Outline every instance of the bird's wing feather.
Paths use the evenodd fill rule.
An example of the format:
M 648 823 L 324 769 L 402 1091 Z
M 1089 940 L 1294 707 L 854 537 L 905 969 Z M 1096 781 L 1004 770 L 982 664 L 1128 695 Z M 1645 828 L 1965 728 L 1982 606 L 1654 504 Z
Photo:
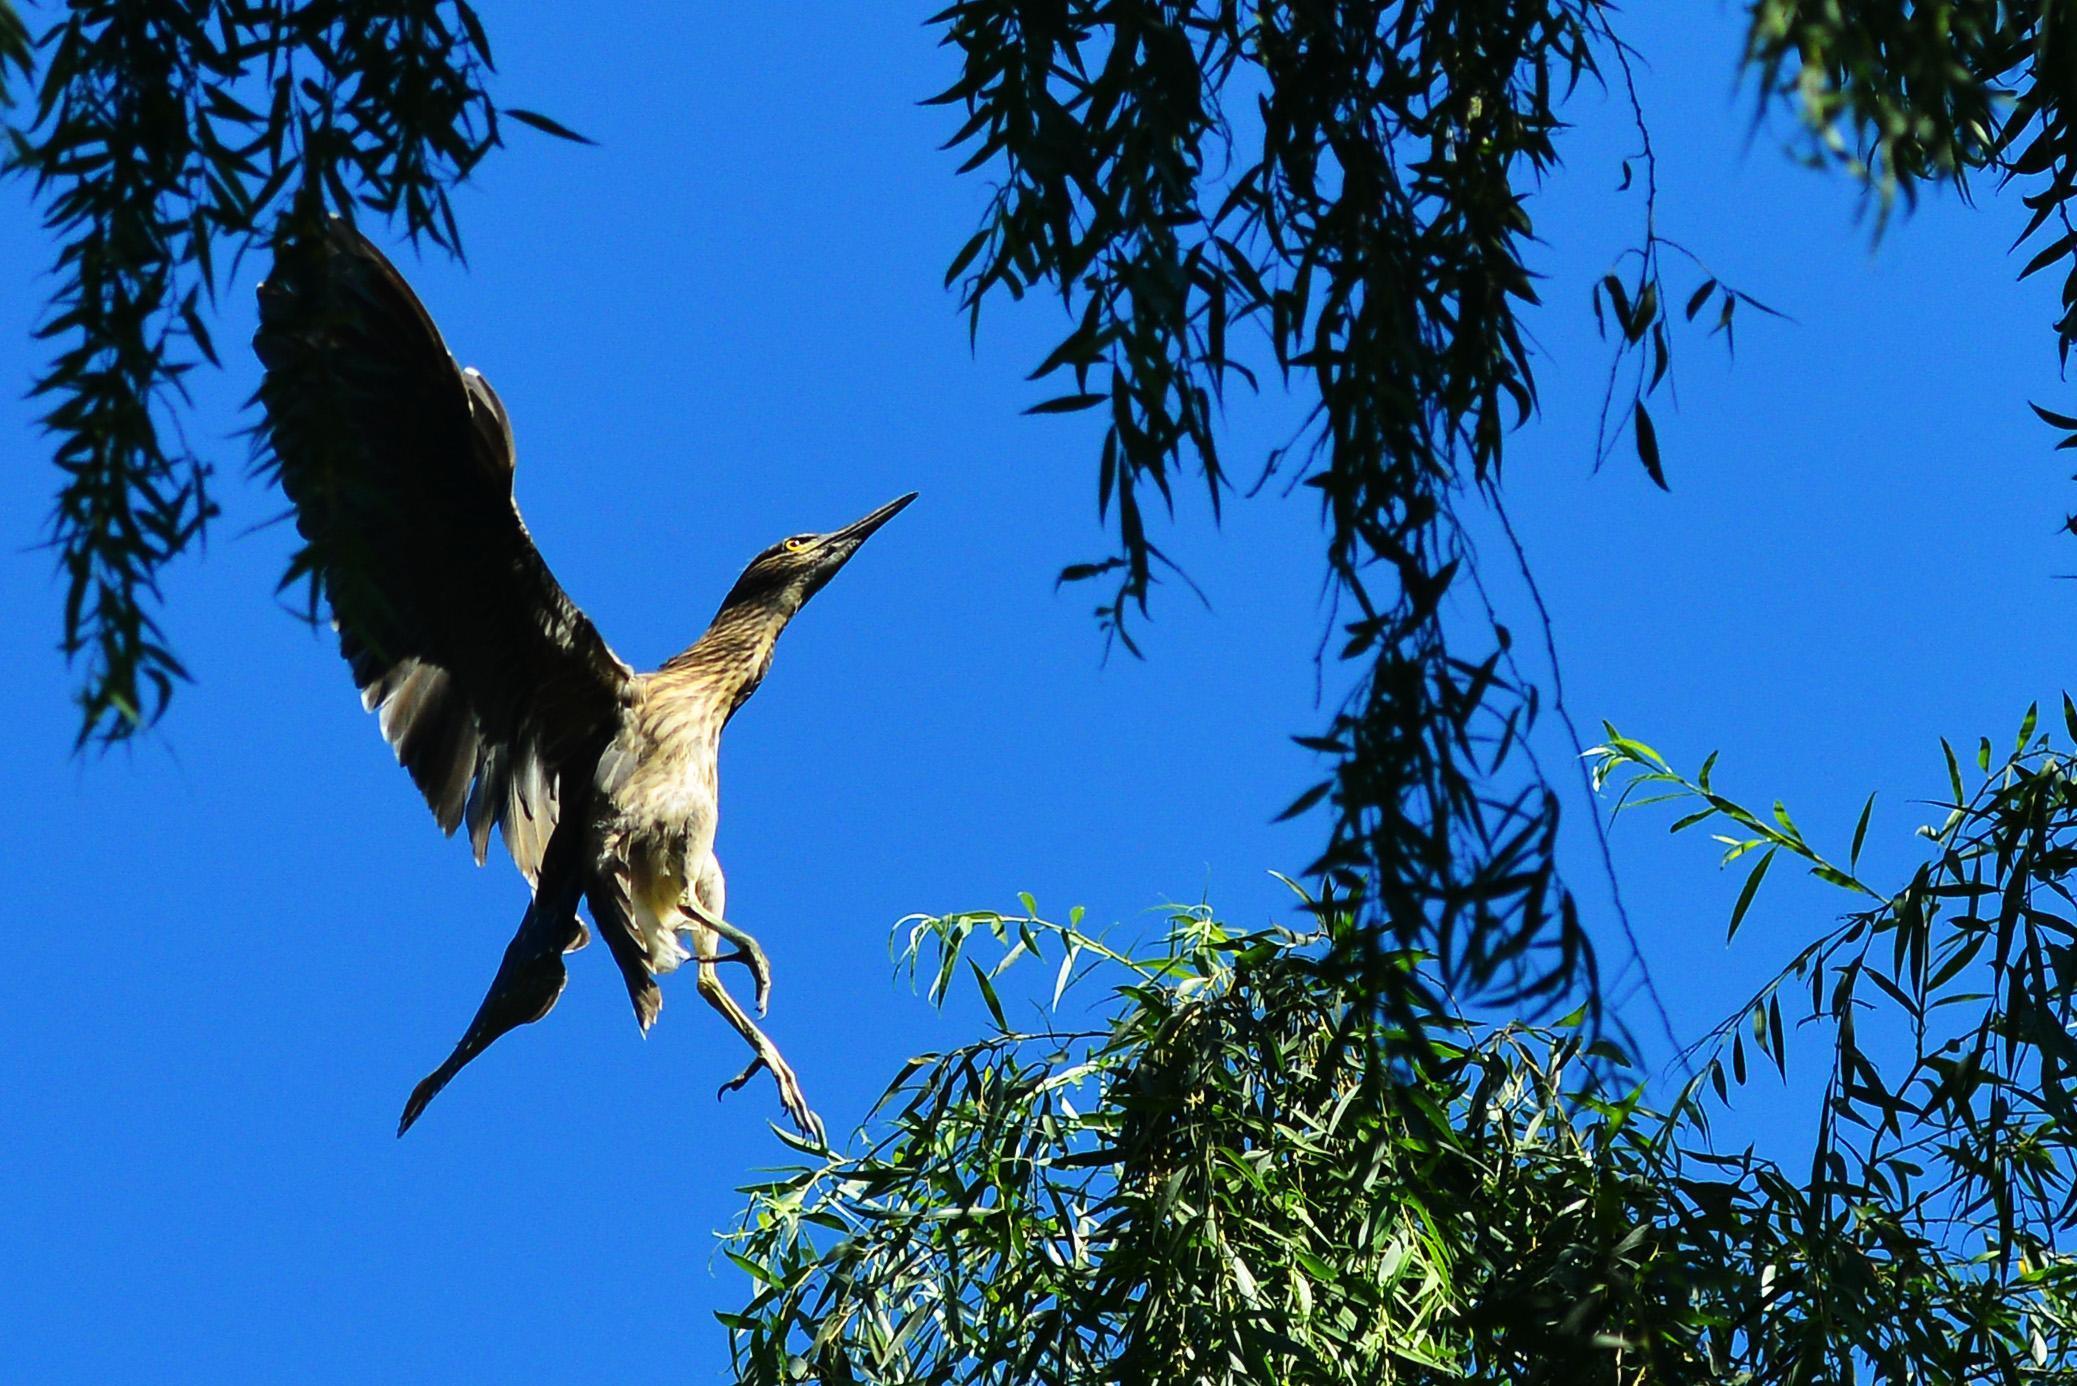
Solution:
M 479 863 L 495 824 L 528 882 L 536 881 L 567 773 L 586 774 L 619 718 L 633 675 L 557 583 L 530 538 L 512 496 L 515 454 L 505 408 L 482 375 L 459 368 L 430 317 L 394 266 L 354 229 L 335 219 L 323 231 L 286 240 L 260 293 L 261 436 L 308 545 L 290 574 L 314 573 L 329 597 L 343 652 L 365 703 L 446 833 L 465 823 Z

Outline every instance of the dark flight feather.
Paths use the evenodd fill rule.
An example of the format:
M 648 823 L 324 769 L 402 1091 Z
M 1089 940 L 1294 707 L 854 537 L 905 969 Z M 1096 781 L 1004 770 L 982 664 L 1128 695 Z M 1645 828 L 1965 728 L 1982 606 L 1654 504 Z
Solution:
M 319 576 L 362 699 L 447 834 L 465 824 L 479 864 L 495 825 L 529 884 L 537 882 L 569 776 L 587 777 L 614 729 L 633 676 L 553 578 L 530 538 L 512 496 L 516 452 L 507 412 L 485 378 L 455 362 L 427 312 L 391 263 L 351 226 L 334 218 L 322 233 L 278 246 L 274 269 L 260 289 L 263 438 L 308 548 L 299 566 Z

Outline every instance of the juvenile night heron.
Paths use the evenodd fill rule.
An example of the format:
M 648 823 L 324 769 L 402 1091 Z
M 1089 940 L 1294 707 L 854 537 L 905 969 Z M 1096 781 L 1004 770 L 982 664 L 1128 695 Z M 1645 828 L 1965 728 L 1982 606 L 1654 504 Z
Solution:
M 400 1136 L 458 1071 L 506 1031 L 545 1016 L 566 984 L 563 956 L 588 942 L 580 901 L 607 942 L 645 1033 L 662 1006 L 656 977 L 693 960 L 699 992 L 751 1046 L 752 1060 L 725 1091 L 768 1069 L 792 1123 L 819 1141 L 822 1129 L 782 1054 L 721 983 L 716 963 L 737 960 L 751 968 L 762 1015 L 771 979 L 762 948 L 725 918 L 724 881 L 715 853 L 719 735 L 768 671 L 779 632 L 913 492 L 831 533 L 795 535 L 755 556 L 702 636 L 651 674 L 635 674 L 559 587 L 532 542 L 513 500 L 514 444 L 506 412 L 485 378 L 458 366 L 426 311 L 391 263 L 353 228 L 333 219 L 323 231 L 285 241 L 259 294 L 264 439 L 329 596 L 342 650 L 366 706 L 447 834 L 465 825 L 479 865 L 495 825 L 534 896 L 479 1009 L 451 1056 L 413 1091 L 400 1120 Z

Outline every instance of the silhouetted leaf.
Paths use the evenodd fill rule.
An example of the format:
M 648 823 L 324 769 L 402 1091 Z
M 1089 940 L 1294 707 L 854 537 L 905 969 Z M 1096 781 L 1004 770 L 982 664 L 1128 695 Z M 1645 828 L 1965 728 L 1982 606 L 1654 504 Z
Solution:
M 1669 490 L 1661 465 L 1655 428 L 1645 405 L 1640 400 L 1635 407 L 1635 438 L 1638 455 L 1650 479 L 1663 490 Z
M 1077 393 L 1051 399 L 1029 407 L 1023 412 L 1033 415 L 1053 414 L 1085 410 L 1105 403 L 1109 397 L 1099 393 Z
M 501 108 L 500 113 L 556 138 L 585 145 L 596 146 L 598 142 L 577 132 L 548 116 L 528 109 L 513 107 Z

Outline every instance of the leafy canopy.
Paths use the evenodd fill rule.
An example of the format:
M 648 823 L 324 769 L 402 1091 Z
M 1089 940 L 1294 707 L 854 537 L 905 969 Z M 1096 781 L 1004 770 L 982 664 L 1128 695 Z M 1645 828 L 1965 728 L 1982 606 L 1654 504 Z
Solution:
M 209 493 L 214 466 L 181 426 L 187 377 L 199 364 L 221 365 L 208 327 L 221 277 L 242 258 L 327 207 L 399 219 L 408 235 L 460 250 L 449 193 L 501 140 L 498 112 L 486 90 L 492 59 L 483 26 L 466 0 L 295 0 L 84 0 L 66 7 L 30 48 L 13 4 L 0 0 L 0 75 L 34 76 L 33 94 L 9 127 L 4 167 L 29 183 L 56 244 L 56 289 L 38 332 L 55 350 L 33 391 L 51 401 L 43 417 L 60 475 L 49 535 L 65 584 L 61 649 L 82 664 L 80 740 L 121 741 L 163 713 L 184 670 L 153 615 L 165 567 L 200 542 L 217 508 Z M 504 113 L 568 138 L 571 132 L 529 111 Z
M 2059 1041 L 2016 1038 L 2003 1005 L 1958 1017 L 1948 1040 L 1888 1069 L 1855 1040 L 1856 1027 L 1922 1017 L 2001 960 L 1974 956 L 1990 926 L 1949 902 L 1956 859 L 1998 859 L 2027 800 L 2072 797 L 2066 756 L 2037 745 L 1988 780 L 1937 835 L 1938 855 L 1896 899 L 1834 931 L 1708 1041 L 1702 1073 L 1661 1113 L 1625 1055 L 1570 1016 L 1554 1027 L 1477 1026 L 1450 1012 L 1424 1016 L 1429 1043 L 1411 1054 L 1330 957 L 1355 920 L 1315 909 L 1305 930 L 1232 931 L 1204 908 L 1177 911 L 1153 946 L 1136 950 L 1034 915 L 970 914 L 912 920 L 903 957 L 939 1004 L 958 986 L 974 990 L 993 1022 L 980 1039 L 913 1059 L 887 1089 L 855 1154 L 820 1151 L 743 1189 L 749 1202 L 725 1254 L 750 1277 L 744 1308 L 723 1315 L 746 1383 L 1313 1383 L 1868 1381 L 2070 1380 L 2073 1265 L 2054 1248 L 2071 1215 L 2066 1092 L 2033 1086 L 2067 1044 L 2068 1000 L 2046 1001 Z M 1748 1081 L 1745 1042 L 1786 1063 L 1780 994 L 1804 983 L 1836 1047 L 1817 1154 L 1807 1175 L 1711 1140 L 1711 1120 Z M 1609 773 L 1670 775 L 1636 742 L 1597 751 Z M 1003 974 L 1013 965 L 1047 973 L 1024 1023 Z M 1939 976 L 1883 966 L 1868 946 L 1906 928 L 1897 956 L 1930 960 Z M 1748 828 L 1828 875 L 1835 870 L 1786 826 Z M 1980 893 L 2024 899 L 2033 883 L 2009 877 Z M 1733 823 L 1763 820 L 1698 783 Z M 1419 971 L 1433 960 L 1402 954 L 1392 965 Z
M 1972 789 L 1949 753 L 1951 799 L 1929 863 L 1892 894 L 1856 876 L 1869 811 L 1844 854 L 1820 854 L 1781 806 L 1757 813 L 1611 730 L 1592 771 L 1690 804 L 1675 829 L 1728 822 L 1727 861 L 1755 854 L 1728 928 L 1735 934 L 1776 860 L 1794 859 L 1859 902 L 1704 1041 L 1694 1082 L 1653 1113 L 1621 1058 L 1570 1032 L 1481 1027 L 1466 1011 L 1595 992 L 1593 960 L 1554 863 L 1555 792 L 1537 767 L 1508 769 L 1536 706 L 1496 621 L 1482 646 L 1440 617 L 1442 595 L 1477 569 L 1455 526 L 1469 496 L 1498 504 L 1506 439 L 1535 406 L 1517 312 L 1535 297 L 1524 259 L 1535 185 L 1554 160 L 1560 107 L 1578 81 L 1629 80 L 1629 59 L 1608 6 L 1508 1 L 1328 5 L 965 1 L 936 18 L 964 71 L 940 98 L 967 114 L 954 140 L 999 186 L 985 222 L 952 263 L 968 307 L 1046 287 L 1076 322 L 1035 373 L 1072 384 L 1034 408 L 1099 416 L 1099 504 L 1115 518 L 1118 552 L 1063 576 L 1113 584 L 1097 615 L 1123 640 L 1165 562 L 1145 512 L 1192 474 L 1217 506 L 1230 492 L 1215 408 L 1227 385 L 1267 374 L 1313 407 L 1308 434 L 1265 460 L 1317 490 L 1359 692 L 1312 744 L 1333 769 L 1293 810 L 1327 802 L 1334 819 L 1310 931 L 1235 935 L 1193 911 L 1154 954 L 1096 953 L 1116 981 L 1091 1030 L 1008 1027 L 991 972 L 970 967 L 998 1033 L 915 1065 L 891 1087 L 863 1154 L 826 1158 L 758 1186 L 733 1251 L 757 1283 L 732 1328 L 750 1381 L 2013 1380 L 2070 1377 L 2067 1233 L 2077 1210 L 2067 1139 L 2072 976 L 2070 752 L 2039 737 L 2032 713 L 2003 763 L 1983 744 Z M 2077 263 L 2066 19 L 2054 5 L 1755 2 L 1747 54 L 1763 102 L 1796 112 L 1813 156 L 1862 176 L 1879 211 L 1931 181 L 2020 180 L 2037 243 L 2023 273 Z M 1640 116 L 1643 231 L 1592 297 L 1616 350 L 1600 448 L 1627 434 L 1653 480 L 1668 483 L 1647 401 L 1666 377 L 1677 322 L 1730 334 L 1745 296 L 1656 230 L 1656 159 Z M 1784 1073 L 1797 1024 L 1832 1041 L 1812 1163 L 1800 1173 L 1716 1144 L 1714 1125 L 1763 1057 Z M 1072 924 L 958 915 L 920 926 L 940 954 L 936 997 L 976 925 L 1071 968 L 1097 945 Z M 1669 258 L 1698 279 L 1669 293 Z

